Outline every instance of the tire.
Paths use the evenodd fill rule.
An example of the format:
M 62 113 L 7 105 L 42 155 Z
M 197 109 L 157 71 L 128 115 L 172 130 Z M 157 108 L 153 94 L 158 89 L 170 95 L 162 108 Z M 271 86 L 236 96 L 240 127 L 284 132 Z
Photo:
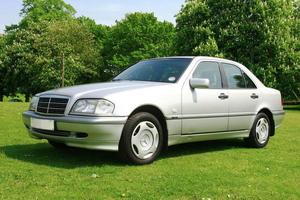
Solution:
M 124 127 L 119 145 L 119 154 L 122 160 L 134 164 L 140 165 L 144 164 L 148 164 L 152 162 L 157 158 L 161 151 L 163 146 L 163 133 L 161 124 L 155 116 L 149 113 L 145 112 L 142 112 L 135 114 L 128 119 Z
M 261 148 L 265 147 L 268 143 L 270 136 L 271 129 L 271 125 L 269 117 L 264 113 L 259 113 L 256 117 L 252 126 L 249 138 L 246 138 L 246 141 L 249 146 L 256 148 Z
M 48 143 L 55 148 L 60 149 L 65 149 L 68 147 L 63 143 L 61 143 L 53 141 L 48 140 Z

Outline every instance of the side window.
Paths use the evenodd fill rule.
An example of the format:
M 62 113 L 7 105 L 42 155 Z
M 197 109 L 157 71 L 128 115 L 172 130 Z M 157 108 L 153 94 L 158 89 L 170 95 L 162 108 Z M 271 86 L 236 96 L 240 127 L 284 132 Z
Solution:
M 248 88 L 257 88 L 255 84 L 253 82 L 248 76 L 247 74 L 243 72 L 243 75 L 245 79 L 247 89 Z
M 201 62 L 197 67 L 193 73 L 192 77 L 195 78 L 202 78 L 209 79 L 209 88 L 215 89 L 219 89 L 222 88 L 222 84 L 220 71 L 219 68 L 218 63 L 214 62 Z
M 223 63 L 222 66 L 223 64 L 224 71 L 227 78 L 228 84 L 228 88 L 231 89 L 246 88 L 246 85 L 245 80 L 242 74 L 242 72 L 239 68 L 234 65 Z

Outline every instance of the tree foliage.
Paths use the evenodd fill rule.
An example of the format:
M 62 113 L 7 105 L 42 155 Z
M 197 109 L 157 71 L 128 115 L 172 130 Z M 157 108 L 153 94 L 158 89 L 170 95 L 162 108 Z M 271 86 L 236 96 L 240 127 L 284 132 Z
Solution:
M 173 45 L 175 34 L 175 30 L 172 24 L 168 22 L 162 22 L 158 21 L 154 15 L 150 13 L 133 13 L 127 15 L 124 20 L 119 21 L 110 29 L 109 36 L 107 40 L 104 44 L 105 45 L 104 50 L 106 62 L 112 72 L 112 74 L 118 72 L 128 66 L 135 63 L 140 60 L 149 58 L 173 55 Z
M 65 78 L 65 84 L 60 84 L 60 86 L 66 86 L 73 85 L 76 83 L 89 82 L 89 80 L 96 76 L 97 66 L 97 58 L 100 52 L 97 52 L 96 43 L 88 29 L 85 29 L 82 24 L 75 20 L 66 20 L 62 21 L 57 21 L 53 23 L 50 23 L 46 30 L 41 36 L 41 40 L 37 42 L 42 50 L 42 54 L 43 58 L 47 58 L 52 63 L 44 63 L 44 65 L 48 70 L 51 65 L 56 73 L 62 72 L 65 74 L 62 80 L 62 82 Z M 44 80 L 51 77 L 45 73 L 45 76 L 42 77 Z M 48 85 L 51 87 L 55 86 L 49 81 Z M 59 76 L 53 74 L 56 78 Z
M 66 3 L 62 0 L 23 0 L 23 7 L 21 10 L 20 15 L 24 17 L 23 18 L 20 24 L 23 25 L 27 25 L 28 20 L 29 21 L 33 22 L 46 21 L 52 21 L 56 20 L 69 19 L 73 17 L 76 12 L 74 8 L 70 5 Z
M 97 55 L 95 59 L 94 57 L 94 60 L 97 64 L 96 63 L 97 67 L 96 72 L 97 76 L 94 77 L 93 81 L 107 81 L 111 76 L 111 75 L 107 73 L 108 69 L 107 65 L 105 65 L 105 62 L 103 57 L 105 52 L 104 51 L 104 45 L 105 41 L 107 41 L 109 33 L 110 27 L 105 25 L 98 24 L 93 20 L 87 17 L 79 17 L 78 20 L 83 26 L 83 27 L 91 33 L 95 42 L 95 46 L 97 50 Z
M 49 1 L 39 0 L 25 0 L 23 9 L 21 13 L 23 18 L 19 24 L 14 26 L 8 27 L 6 34 L 5 53 L 3 63 L 6 69 L 6 77 L 10 77 L 5 86 L 4 91 L 9 91 L 8 94 L 12 94 L 19 92 L 26 94 L 27 100 L 31 94 L 62 86 L 63 82 L 65 86 L 94 81 L 97 76 L 97 69 L 99 64 L 100 56 L 96 40 L 86 26 L 85 26 L 73 16 L 75 12 L 73 8 L 61 0 L 53 0 Z
M 125 68 L 141 60 L 156 57 L 170 56 L 175 54 L 184 55 L 203 55 L 223 57 L 238 61 L 251 69 L 266 85 L 280 89 L 286 99 L 300 99 L 300 0 L 274 0 L 262 1 L 258 0 L 248 1 L 240 0 L 236 1 L 228 0 L 221 1 L 213 0 L 187 0 L 176 19 L 177 23 L 176 28 L 169 22 L 161 22 L 151 13 L 131 13 L 111 27 L 99 24 L 92 19 L 85 17 L 75 18 L 75 8 L 61 0 L 23 0 L 23 7 L 20 13 L 21 21 L 15 25 L 8 26 L 4 35 L 0 35 L 0 102 L 3 95 L 12 95 L 18 92 L 26 94 L 27 101 L 32 94 L 62 86 L 62 79 L 65 86 L 96 81 L 106 81 Z
M 3 96 L 6 94 L 4 90 L 5 90 L 6 74 L 6 69 L 3 62 L 5 53 L 5 39 L 4 35 L 0 35 L 0 101 L 4 100 L 3 99 Z
M 177 16 L 177 37 L 176 41 L 178 53 L 185 55 L 198 55 L 219 56 L 239 61 L 251 69 L 266 85 L 280 89 L 286 98 L 295 98 L 295 95 L 300 93 L 299 82 L 299 1 L 281 0 L 274 0 L 262 1 L 258 0 L 250 1 L 236 1 L 226 0 L 222 1 L 212 0 L 188 0 L 185 5 Z

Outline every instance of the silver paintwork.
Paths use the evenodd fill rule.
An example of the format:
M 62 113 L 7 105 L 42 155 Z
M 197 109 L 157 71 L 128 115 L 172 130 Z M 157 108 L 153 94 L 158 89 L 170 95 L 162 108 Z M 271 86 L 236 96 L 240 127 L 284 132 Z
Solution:
M 47 139 L 59 142 L 62 142 L 69 146 L 91 149 L 107 150 L 112 151 L 117 151 L 119 142 L 124 125 L 128 117 L 98 117 L 76 116 L 66 116 L 62 117 L 54 116 L 44 116 L 37 114 L 32 111 L 27 111 L 23 113 L 23 121 L 29 131 L 30 136 L 37 139 Z M 30 118 L 49 119 L 55 120 L 57 130 L 63 131 L 67 131 L 71 132 L 71 137 L 65 137 L 50 135 L 43 134 L 38 132 L 34 130 L 30 127 Z M 76 133 L 88 133 L 88 137 L 84 138 L 80 138 L 76 137 Z
M 244 138 L 249 136 L 249 131 L 247 130 L 243 130 L 239 131 L 234 131 L 218 132 L 214 132 L 198 134 L 180 135 L 169 135 L 168 140 L 168 145 L 170 146 L 178 144 L 193 142 L 203 141 L 214 140 L 224 139 L 239 138 Z
M 191 78 L 189 82 L 192 89 L 193 88 L 209 88 L 209 79 L 192 78 Z
M 276 128 L 282 121 L 284 112 L 281 103 L 281 96 L 278 90 L 265 87 L 247 68 L 240 64 L 233 61 L 218 58 L 206 57 L 199 57 L 194 57 L 190 64 L 179 80 L 175 83 L 144 82 L 140 81 L 126 81 L 99 83 L 75 86 L 52 90 L 37 94 L 38 97 L 50 96 L 54 95 L 68 97 L 69 101 L 64 116 L 51 116 L 39 114 L 32 111 L 26 111 L 23 115 L 23 119 L 25 124 L 28 128 L 30 135 L 36 138 L 53 140 L 66 143 L 67 145 L 85 148 L 108 150 L 117 151 L 123 128 L 128 118 L 135 109 L 144 106 L 152 106 L 160 110 L 163 114 L 166 120 L 168 135 L 168 145 L 173 145 L 181 143 L 208 140 L 248 137 L 253 123 L 257 113 L 263 109 L 267 109 L 273 114 L 273 118 Z M 256 89 L 225 89 L 191 88 L 190 81 L 193 72 L 199 63 L 204 61 L 212 61 L 232 64 L 238 67 L 250 77 L 257 87 Z M 74 103 L 80 98 L 102 98 L 111 101 L 115 106 L 114 112 L 108 115 L 95 117 L 89 116 L 77 116 L 69 114 Z M 83 132 L 88 134 L 88 138 L 64 137 L 47 135 L 35 132 L 30 126 L 30 117 L 45 119 L 51 119 L 55 120 L 57 126 L 57 130 L 61 130 L 73 132 Z M 229 97 L 226 99 L 219 99 L 218 96 L 223 93 Z M 253 99 L 249 97 L 254 93 L 260 97 Z

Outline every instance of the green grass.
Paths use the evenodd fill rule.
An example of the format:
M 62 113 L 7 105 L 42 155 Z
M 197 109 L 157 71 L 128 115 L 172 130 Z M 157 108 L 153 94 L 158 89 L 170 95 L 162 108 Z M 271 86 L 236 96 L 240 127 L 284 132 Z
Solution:
M 10 99 L 15 98 L 19 99 L 23 102 L 25 102 L 25 95 L 23 94 L 17 93 L 19 94 L 17 94 L 14 96 L 4 96 L 3 98 L 3 102 L 9 102 Z
M 57 150 L 48 145 L 46 141 L 36 140 L 29 138 L 22 123 L 21 114 L 29 105 L 24 103 L 0 103 L 0 199 L 201 199 L 300 199 L 300 110 L 287 110 L 284 122 L 265 149 L 254 149 L 245 147 L 242 140 L 234 140 L 203 142 L 180 145 L 172 147 L 162 154 L 159 159 L 150 165 L 140 166 L 130 166 L 120 162 L 116 153 L 75 149 L 63 150 Z

